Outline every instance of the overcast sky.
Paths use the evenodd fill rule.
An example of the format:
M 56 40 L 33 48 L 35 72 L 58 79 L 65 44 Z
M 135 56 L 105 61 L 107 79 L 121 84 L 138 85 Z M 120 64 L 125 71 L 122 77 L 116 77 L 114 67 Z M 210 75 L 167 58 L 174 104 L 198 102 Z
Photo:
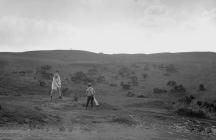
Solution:
M 68 49 L 83 50 L 95 52 L 112 53 L 147 53 L 170 52 L 201 51 L 216 51 L 216 0 L 0 0 L 0 51 L 20 51 L 39 50 L 62 49 Z

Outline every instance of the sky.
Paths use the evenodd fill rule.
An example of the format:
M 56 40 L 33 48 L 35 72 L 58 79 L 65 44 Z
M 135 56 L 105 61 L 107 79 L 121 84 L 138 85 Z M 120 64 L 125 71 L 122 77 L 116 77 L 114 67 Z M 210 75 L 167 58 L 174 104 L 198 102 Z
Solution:
M 38 50 L 70 49 L 112 54 L 117 53 L 147 53 L 174 52 L 207 51 L 216 52 L 216 0 L 0 0 L 0 52 L 14 52 Z

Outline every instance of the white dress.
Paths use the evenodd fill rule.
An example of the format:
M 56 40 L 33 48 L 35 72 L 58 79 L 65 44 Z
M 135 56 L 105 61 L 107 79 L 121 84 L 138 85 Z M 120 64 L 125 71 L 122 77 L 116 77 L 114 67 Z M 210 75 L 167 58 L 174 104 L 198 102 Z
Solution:
M 56 89 L 61 88 L 61 83 L 60 76 L 57 74 L 55 74 L 53 78 L 52 85 L 52 90 L 58 90 Z

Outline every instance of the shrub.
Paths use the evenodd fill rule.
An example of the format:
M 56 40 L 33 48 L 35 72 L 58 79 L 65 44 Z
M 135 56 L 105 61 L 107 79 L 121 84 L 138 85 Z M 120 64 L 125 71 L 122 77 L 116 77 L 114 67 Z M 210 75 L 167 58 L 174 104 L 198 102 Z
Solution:
M 177 85 L 176 81 L 168 81 L 167 86 L 174 87 Z
M 156 94 L 163 93 L 167 93 L 167 90 L 163 89 L 155 88 L 153 89 L 153 93 L 158 93 Z
M 129 91 L 126 96 L 129 97 L 134 97 L 136 95 L 130 91 Z
M 181 108 L 179 109 L 175 112 L 179 115 L 187 116 L 190 117 L 203 118 L 207 118 L 206 114 L 201 110 L 196 110 L 185 108 Z
M 205 102 L 202 104 L 202 107 L 206 108 L 208 111 L 212 112 L 216 112 L 216 105 L 213 104 L 215 103 L 211 103 Z
M 122 89 L 126 90 L 130 90 L 131 89 L 131 85 L 129 83 L 125 84 L 126 83 L 121 82 Z
M 203 101 L 197 101 L 197 105 L 200 107 L 201 107 L 203 103 L 201 102 Z
M 174 86 L 171 90 L 171 92 L 178 93 L 185 93 L 186 91 L 185 87 L 182 85 L 178 85 Z
M 146 96 L 142 95 L 138 95 L 137 98 L 148 98 Z
M 189 105 L 195 98 L 195 97 L 191 95 L 189 96 L 185 96 L 184 98 L 180 99 L 179 98 L 179 102 Z
M 144 73 L 143 75 L 142 73 L 143 79 L 146 79 L 148 76 L 148 74 Z
M 131 76 L 130 79 L 133 86 L 137 86 L 138 84 L 138 80 L 137 76 Z
M 42 87 L 46 87 L 46 83 L 43 81 L 39 81 L 39 85 Z
M 199 87 L 199 91 L 205 91 L 206 89 L 204 85 L 202 84 L 200 84 Z

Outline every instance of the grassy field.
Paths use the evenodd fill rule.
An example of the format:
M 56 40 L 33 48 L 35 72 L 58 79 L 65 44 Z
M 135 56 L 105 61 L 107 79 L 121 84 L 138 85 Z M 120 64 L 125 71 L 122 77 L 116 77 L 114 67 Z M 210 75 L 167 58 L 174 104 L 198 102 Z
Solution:
M 173 54 L 167 53 L 146 55 L 144 54 L 119 54 L 111 55 L 90 53 L 92 52 L 57 50 L 55 51 L 44 51 L 17 53 L 0 53 L 0 114 L 1 118 L 0 125 L 0 137 L 3 139 L 19 139 L 38 140 L 61 139 L 65 140 L 70 139 L 119 139 L 171 139 L 214 139 L 216 132 L 216 87 L 214 86 L 216 82 L 216 53 L 202 52 L 180 53 Z M 62 82 L 62 91 L 65 97 L 61 100 L 54 96 L 54 101 L 50 102 L 49 96 L 53 73 L 59 69 Z M 93 83 L 100 106 L 96 107 L 92 110 L 85 110 L 84 105 L 86 101 L 85 92 L 86 86 L 88 82 Z

